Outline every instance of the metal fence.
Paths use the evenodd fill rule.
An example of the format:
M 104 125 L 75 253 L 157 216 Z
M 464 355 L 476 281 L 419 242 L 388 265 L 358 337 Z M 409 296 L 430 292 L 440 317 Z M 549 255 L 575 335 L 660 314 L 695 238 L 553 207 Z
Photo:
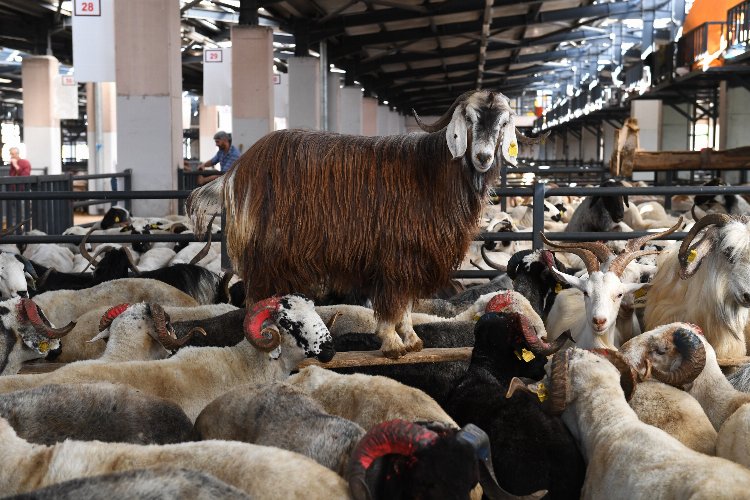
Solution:
M 727 41 L 729 46 L 746 46 L 750 40 L 750 0 L 747 0 L 729 9 L 727 15 Z

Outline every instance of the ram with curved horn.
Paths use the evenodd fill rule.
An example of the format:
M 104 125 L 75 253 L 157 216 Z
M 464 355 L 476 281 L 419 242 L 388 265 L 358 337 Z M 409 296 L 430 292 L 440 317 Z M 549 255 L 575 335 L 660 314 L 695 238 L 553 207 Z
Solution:
M 411 304 L 416 298 L 428 296 L 447 285 L 474 237 L 490 181 L 497 175 L 496 151 L 510 164 L 516 164 L 519 136 L 515 129 L 515 114 L 508 99 L 498 91 L 480 90 L 462 94 L 436 123 L 422 127 L 430 133 L 375 137 L 353 136 L 314 131 L 282 130 L 266 135 L 249 148 L 227 174 L 194 191 L 187 201 L 187 210 L 194 221 L 197 235 L 205 232 L 209 216 L 225 208 L 228 252 L 236 271 L 245 284 L 248 307 L 257 299 L 279 293 L 301 292 L 316 298 L 322 290 L 338 293 L 357 291 L 372 299 L 383 355 L 394 358 L 423 347 L 411 324 Z M 305 185 L 313 196 L 299 197 L 295 191 L 299 185 Z
M 573 332 L 573 336 L 579 348 L 602 348 L 615 349 L 618 337 L 616 322 L 623 296 L 645 287 L 646 283 L 623 283 L 623 273 L 630 262 L 639 257 L 659 252 L 652 250 L 641 250 L 641 247 L 653 239 L 666 237 L 675 232 L 682 224 L 682 217 L 674 227 L 662 232 L 648 234 L 642 237 L 628 240 L 622 253 L 615 255 L 606 245 L 596 242 L 570 243 L 564 244 L 551 242 L 542 234 L 543 241 L 555 250 L 568 252 L 579 256 L 583 260 L 589 274 L 579 278 L 551 268 L 557 277 L 582 293 L 585 307 L 585 316 L 578 312 L 574 313 L 581 318 Z M 565 308 L 575 311 L 579 310 L 577 296 L 569 293 L 566 300 L 557 299 L 548 316 L 548 328 L 553 337 L 563 329 L 554 325 L 563 324 L 561 318 L 568 314 Z
M 660 325 L 681 321 L 696 324 L 702 328 L 708 341 L 713 347 L 720 358 L 742 357 L 747 353 L 747 337 L 745 332 L 750 316 L 750 223 L 749 217 L 721 214 L 709 214 L 696 221 L 680 245 L 676 243 L 665 249 L 658 259 L 658 269 L 652 280 L 647 298 L 645 312 L 645 329 L 653 329 Z

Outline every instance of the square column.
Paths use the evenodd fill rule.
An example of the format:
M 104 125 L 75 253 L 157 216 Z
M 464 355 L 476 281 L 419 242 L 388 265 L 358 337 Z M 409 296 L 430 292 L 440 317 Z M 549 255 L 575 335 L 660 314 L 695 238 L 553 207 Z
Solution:
M 133 190 L 172 190 L 176 188 L 176 171 L 182 164 L 182 84 L 179 4 L 171 0 L 115 0 L 115 36 L 117 101 L 118 171 L 133 169 Z M 161 216 L 177 212 L 177 200 L 140 200 L 132 205 L 134 214 L 141 216 Z
M 360 87 L 348 86 L 340 89 L 340 107 L 341 111 L 338 118 L 338 127 L 336 131 L 347 134 L 359 135 L 363 135 L 363 95 Z
M 339 132 L 342 108 L 341 105 L 341 73 L 328 73 L 328 93 L 327 97 L 328 109 L 328 130 L 334 132 Z
M 567 131 L 567 144 L 566 158 L 569 160 L 581 160 L 581 140 L 571 131 Z
M 289 127 L 313 130 L 319 130 L 321 93 L 320 88 L 320 73 L 319 62 L 317 58 L 302 56 L 304 57 L 292 57 L 288 58 L 289 88 Z
M 560 160 L 566 159 L 566 132 L 562 132 L 563 135 L 558 135 L 555 140 L 555 147 L 554 152 L 553 159 Z
M 378 103 L 377 99 L 370 97 L 364 97 L 362 103 L 362 134 L 368 136 L 373 136 L 378 135 Z
M 586 163 L 594 162 L 598 160 L 599 149 L 598 144 L 598 135 L 585 127 L 582 127 L 581 134 L 581 140 L 582 160 Z
M 88 174 L 116 173 L 117 160 L 116 83 L 112 82 L 100 82 L 98 83 L 86 83 L 87 107 L 87 143 L 89 151 L 88 168 Z M 89 189 L 97 191 L 111 190 L 111 182 L 106 179 L 89 180 Z M 96 121 L 97 117 L 96 106 L 97 95 L 101 100 L 101 129 L 102 133 L 101 142 L 97 144 L 96 129 Z M 89 214 L 97 214 L 102 213 L 108 209 L 110 205 L 94 205 L 89 208 Z M 117 179 L 119 189 L 124 189 L 124 179 Z M 95 90 L 95 85 L 99 85 L 99 92 Z
M 56 114 L 57 102 L 57 87 L 59 76 L 59 63 L 57 59 L 51 56 L 24 57 L 22 64 L 23 106 L 24 116 L 23 137 L 27 153 L 26 157 L 34 169 L 48 168 L 48 174 L 60 174 L 62 170 L 60 121 Z
M 631 117 L 638 119 L 640 149 L 646 151 L 662 151 L 662 104 L 661 100 L 635 100 L 631 102 Z M 661 182 L 661 178 L 657 178 L 655 173 L 651 172 L 633 172 L 632 179 L 635 181 L 639 180 L 650 181 L 652 180 Z
M 377 131 L 376 135 L 380 136 L 384 136 L 391 135 L 390 124 L 390 116 L 391 110 L 385 105 L 379 104 L 376 109 L 376 121 Z
M 242 153 L 248 149 L 259 139 L 274 130 L 274 105 L 273 62 L 273 32 L 271 27 L 251 26 L 233 26 L 231 30 L 232 50 L 232 142 Z
M 603 146 L 603 160 L 607 166 L 615 149 L 615 132 L 616 128 L 608 122 L 602 122 Z
M 720 149 L 730 149 L 750 145 L 750 128 L 748 125 L 750 118 L 750 91 L 743 87 L 739 86 L 737 87 L 727 87 L 725 91 L 721 93 L 720 99 L 726 102 L 726 106 L 721 105 L 719 118 L 720 134 L 723 141 L 720 141 Z
M 690 121 L 688 118 L 690 111 L 689 105 L 685 104 L 675 105 L 684 113 L 681 113 L 671 106 L 662 106 L 661 149 L 664 151 L 685 151 L 689 149 L 689 137 L 691 126 Z
M 218 106 L 207 106 L 202 96 L 199 101 L 199 152 L 198 157 L 201 161 L 205 161 L 209 159 L 216 153 L 217 149 L 213 136 L 219 129 L 219 113 Z

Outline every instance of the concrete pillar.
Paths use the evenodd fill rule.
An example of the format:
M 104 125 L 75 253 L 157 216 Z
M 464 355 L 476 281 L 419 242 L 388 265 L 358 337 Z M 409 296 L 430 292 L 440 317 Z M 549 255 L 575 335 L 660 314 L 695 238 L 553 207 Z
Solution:
M 285 129 L 289 127 L 289 75 L 285 73 L 279 73 L 275 75 L 278 79 L 278 84 L 274 84 L 274 110 L 275 130 Z
M 101 99 L 102 125 L 102 144 L 96 145 L 96 113 L 95 109 L 96 99 L 96 94 L 93 83 L 86 83 L 87 105 L 87 142 L 89 151 L 88 168 L 88 174 L 113 173 L 117 172 L 117 126 L 116 107 L 117 103 L 116 84 L 112 82 L 101 82 L 99 95 Z M 90 180 L 89 185 L 89 190 L 111 190 L 111 183 L 105 180 Z M 100 213 L 107 205 L 96 205 L 89 208 L 89 213 Z M 97 147 L 101 152 L 101 165 L 97 165 Z M 122 180 L 118 179 L 118 189 L 123 189 Z
M 341 107 L 341 73 L 328 73 L 328 96 L 327 100 L 328 104 L 328 130 L 334 132 L 340 132 L 340 114 L 342 110 Z
M 118 170 L 133 169 L 133 190 L 171 190 L 176 188 L 176 171 L 182 164 L 182 89 L 180 23 L 179 4 L 171 0 L 115 0 L 115 30 L 117 101 Z M 140 200 L 132 206 L 135 215 L 161 216 L 176 212 L 177 200 Z
M 350 86 L 340 89 L 340 109 L 338 115 L 338 131 L 342 133 L 357 135 L 363 134 L 363 97 L 361 89 L 357 87 Z
M 259 139 L 274 130 L 273 45 L 273 28 L 262 26 L 234 26 L 231 29 L 232 55 L 232 142 L 242 153 L 248 149 Z
M 661 147 L 661 151 L 685 151 L 689 149 L 690 122 L 686 116 L 679 112 L 671 106 L 667 105 L 662 108 Z M 688 104 L 678 104 L 677 107 L 687 114 L 691 112 Z
M 607 122 L 602 123 L 603 145 L 603 160 L 605 164 L 605 167 L 608 167 L 611 157 L 614 151 L 615 145 L 615 133 L 616 127 Z
M 581 134 L 581 140 L 582 160 L 587 163 L 595 162 L 599 160 L 598 156 L 599 152 L 598 143 L 598 135 L 595 130 L 590 130 L 586 127 L 582 127 Z
M 567 145 L 566 158 L 569 160 L 581 160 L 581 141 L 578 136 L 571 131 L 567 131 Z
M 217 150 L 213 136 L 219 129 L 219 114 L 217 106 L 206 106 L 202 97 L 199 102 L 199 153 L 198 157 L 202 163 L 213 157 Z
M 319 129 L 320 119 L 320 71 L 318 58 L 306 57 L 292 57 L 288 58 L 289 86 L 289 128 L 301 128 L 315 130 Z
M 378 135 L 378 103 L 377 99 L 370 97 L 363 97 L 362 124 L 362 134 L 368 136 L 373 136 Z
M 557 135 L 555 141 L 555 147 L 553 159 L 558 160 L 562 160 L 566 159 L 566 139 L 567 133 L 563 132 Z
M 658 151 L 662 150 L 661 132 L 662 122 L 662 102 L 659 100 L 635 100 L 631 102 L 631 117 L 638 119 L 639 133 L 639 140 L 641 149 L 645 151 Z
M 724 142 L 719 149 L 732 149 L 750 144 L 750 107 L 750 91 L 742 87 L 731 87 L 726 89 L 725 93 L 727 105 L 726 110 L 720 117 L 721 136 L 725 137 Z
M 23 58 L 22 66 L 23 106 L 24 116 L 23 141 L 26 146 L 27 158 L 34 169 L 41 169 L 47 167 L 49 174 L 60 174 L 62 166 L 60 121 L 55 112 L 57 105 L 57 92 L 56 87 L 59 76 L 59 63 L 57 59 L 51 56 L 32 56 Z
M 389 126 L 389 117 L 390 111 L 387 106 L 382 104 L 378 104 L 376 111 L 376 135 L 381 136 L 390 135 Z

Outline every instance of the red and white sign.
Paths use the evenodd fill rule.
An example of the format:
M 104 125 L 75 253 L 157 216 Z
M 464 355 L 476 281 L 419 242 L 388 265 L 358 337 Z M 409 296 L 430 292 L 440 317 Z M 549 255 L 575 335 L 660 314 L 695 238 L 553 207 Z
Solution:
M 223 62 L 223 53 L 222 49 L 204 49 L 204 63 L 219 63 Z
M 74 16 L 101 16 L 101 7 L 100 0 L 74 0 Z
M 72 86 L 76 85 L 76 83 L 75 78 L 71 75 L 64 75 L 62 76 L 61 77 L 61 84 L 64 86 Z
M 281 75 L 276 73 L 272 75 L 272 78 L 273 84 L 278 85 L 282 84 L 281 83 Z

